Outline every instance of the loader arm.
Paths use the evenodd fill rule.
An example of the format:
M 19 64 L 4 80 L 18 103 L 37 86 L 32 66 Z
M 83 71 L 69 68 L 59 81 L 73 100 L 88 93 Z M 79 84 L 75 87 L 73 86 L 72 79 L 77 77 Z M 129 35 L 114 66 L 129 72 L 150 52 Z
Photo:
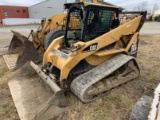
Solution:
M 122 12 L 119 14 L 137 14 L 142 15 L 142 16 L 141 20 L 137 29 L 137 32 L 139 32 L 143 25 L 146 19 L 147 13 L 147 11 L 125 11 L 127 12 Z

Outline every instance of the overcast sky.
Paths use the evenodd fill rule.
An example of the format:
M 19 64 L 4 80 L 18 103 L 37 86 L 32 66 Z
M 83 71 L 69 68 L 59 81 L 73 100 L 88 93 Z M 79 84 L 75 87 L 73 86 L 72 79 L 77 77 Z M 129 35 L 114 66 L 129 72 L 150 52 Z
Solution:
M 147 7 L 150 11 L 152 9 L 154 4 L 156 3 L 158 7 L 159 5 L 159 10 L 157 11 L 160 11 L 160 0 L 104 0 L 104 1 L 120 6 L 126 8 L 128 10 L 133 10 L 134 7 L 141 3 L 145 1 L 147 3 Z M 44 1 L 46 0 L 0 0 L 0 5 L 11 5 L 26 6 L 30 6 L 40 2 Z
M 153 9 L 154 4 L 157 4 L 158 7 L 159 5 L 158 10 L 160 10 L 160 0 L 106 0 L 104 1 L 109 2 L 115 4 L 119 6 L 121 6 L 127 9 L 128 10 L 133 10 L 134 7 L 139 5 L 140 4 L 144 2 L 146 2 L 146 6 L 149 10 Z

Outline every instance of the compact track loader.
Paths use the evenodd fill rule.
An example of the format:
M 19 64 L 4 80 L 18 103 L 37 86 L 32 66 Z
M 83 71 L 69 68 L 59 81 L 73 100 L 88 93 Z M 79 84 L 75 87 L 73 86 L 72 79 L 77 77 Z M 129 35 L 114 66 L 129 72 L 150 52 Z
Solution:
M 135 59 L 138 50 L 139 32 L 146 18 L 146 12 L 132 12 L 120 13 L 119 7 L 106 5 L 101 5 L 90 3 L 72 3 L 64 5 L 68 10 L 65 28 L 65 35 L 54 39 L 45 52 L 43 59 L 43 66 L 36 65 L 34 62 L 27 62 L 22 68 L 18 69 L 14 75 L 9 80 L 9 87 L 18 112 L 21 120 L 50 120 L 67 110 L 67 104 L 64 92 L 70 90 L 84 103 L 90 102 L 98 98 L 103 95 L 108 91 L 137 77 L 140 72 L 138 65 Z M 139 14 L 139 15 L 120 25 L 119 18 L 119 14 Z
M 24 36 L 18 32 L 14 31 L 12 31 L 13 33 L 13 37 L 9 46 L 8 52 L 4 55 L 3 56 L 6 62 L 8 67 L 10 70 L 14 70 L 20 67 L 25 63 L 30 60 L 34 61 L 35 62 L 41 61 L 44 51 L 47 49 L 50 44 L 54 39 L 64 35 L 64 31 L 66 20 L 66 13 L 62 13 L 64 14 L 59 14 L 51 16 L 47 21 L 42 20 L 41 23 L 41 24 L 36 31 L 31 30 L 29 37 Z M 86 2 L 89 0 L 75 0 L 75 2 Z M 91 2 L 97 4 L 97 0 L 94 0 Z M 30 35 L 32 40 L 30 40 L 29 41 Z

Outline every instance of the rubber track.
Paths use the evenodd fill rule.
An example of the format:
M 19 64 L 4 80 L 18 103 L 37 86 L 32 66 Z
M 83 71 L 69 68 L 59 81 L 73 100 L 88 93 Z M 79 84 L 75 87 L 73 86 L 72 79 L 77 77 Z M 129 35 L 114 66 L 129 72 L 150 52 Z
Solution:
M 92 100 L 90 101 L 84 99 L 86 98 L 83 98 L 83 94 L 84 95 L 86 90 L 91 86 L 97 82 L 101 80 L 112 73 L 125 64 L 129 61 L 133 59 L 134 59 L 134 57 L 122 54 L 118 54 L 107 61 L 98 66 L 87 72 L 83 74 L 82 74 L 76 78 L 75 78 L 71 84 L 70 88 L 71 90 L 81 101 L 86 103 L 87 102 L 91 102 Z

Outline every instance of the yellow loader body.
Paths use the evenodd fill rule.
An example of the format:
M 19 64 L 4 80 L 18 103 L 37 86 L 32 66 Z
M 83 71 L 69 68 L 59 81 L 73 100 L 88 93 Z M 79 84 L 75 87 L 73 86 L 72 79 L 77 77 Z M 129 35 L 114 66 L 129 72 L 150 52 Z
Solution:
M 101 5 L 90 3 L 70 3 L 64 5 L 68 11 L 65 24 L 65 32 L 64 36 L 59 37 L 53 40 L 45 52 L 43 58 L 43 65 L 37 65 L 33 62 L 28 62 L 17 71 L 9 81 L 9 85 L 11 93 L 20 117 L 23 120 L 46 120 L 53 119 L 67 110 L 67 103 L 65 93 L 70 89 L 82 102 L 87 103 L 99 98 L 110 90 L 135 78 L 141 73 L 135 58 L 137 56 L 139 36 L 139 32 L 144 22 L 146 16 L 146 12 L 131 12 L 132 14 L 139 13 L 139 16 L 135 17 L 129 21 L 120 25 L 119 19 L 118 19 L 120 12 L 118 6 Z M 125 14 L 130 14 L 129 12 Z

